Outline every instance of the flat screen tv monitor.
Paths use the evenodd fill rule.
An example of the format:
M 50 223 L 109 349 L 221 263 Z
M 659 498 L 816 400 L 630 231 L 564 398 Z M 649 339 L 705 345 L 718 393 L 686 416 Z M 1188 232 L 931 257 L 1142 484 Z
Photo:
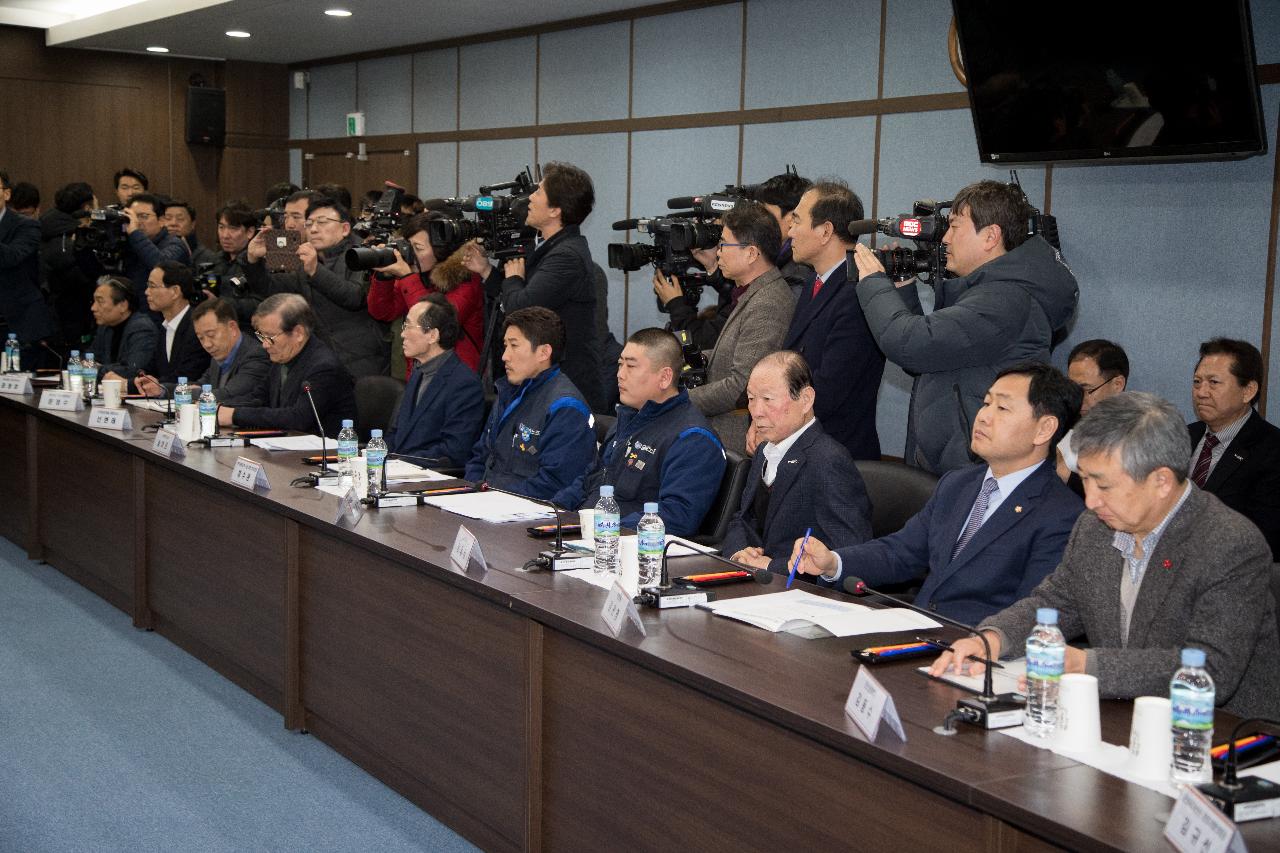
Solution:
M 1237 159 L 1267 152 L 1248 0 L 1221 0 L 1212 4 L 1161 0 L 952 0 L 981 161 L 986 163 L 1083 162 Z

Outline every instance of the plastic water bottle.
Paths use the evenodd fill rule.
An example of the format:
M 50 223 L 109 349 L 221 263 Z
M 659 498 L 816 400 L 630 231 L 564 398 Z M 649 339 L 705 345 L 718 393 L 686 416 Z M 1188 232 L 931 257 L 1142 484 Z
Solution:
M 96 397 L 98 373 L 98 366 L 94 359 L 94 353 L 86 352 L 81 362 L 81 368 L 83 395 L 86 401 Z
M 1213 733 L 1213 718 L 1215 703 L 1215 684 L 1205 668 L 1205 653 L 1202 649 L 1186 648 L 1181 651 L 1181 667 L 1173 675 L 1170 685 L 1170 696 L 1172 715 L 1172 752 L 1171 781 L 1175 783 L 1194 783 L 1212 781 L 1212 770 L 1210 755 Z
M 6 373 L 11 372 L 18 372 L 20 369 L 20 361 L 19 348 L 15 333 L 9 333 L 5 343 L 3 359 L 2 371 Z
M 204 384 L 198 402 L 198 407 L 201 434 L 201 438 L 213 436 L 218 433 L 217 419 L 218 403 L 210 384 Z
M 1053 608 L 1037 608 L 1037 624 L 1026 642 L 1027 701 L 1024 724 L 1027 731 L 1037 737 L 1046 737 L 1053 733 L 1057 725 L 1059 687 L 1065 664 L 1066 643 L 1058 625 L 1058 611 Z
M 353 461 L 359 452 L 359 441 L 351 419 L 344 419 L 337 440 L 338 469 L 341 477 L 353 477 L 352 469 Z
M 21 347 L 16 335 L 16 333 L 9 333 L 8 339 L 12 346 L 12 352 L 9 358 L 9 370 L 16 373 L 21 371 Z
M 180 376 L 175 387 L 173 400 L 175 411 L 182 405 L 193 403 L 193 392 L 192 388 L 188 383 L 188 378 L 184 376 Z
M 638 543 L 639 587 L 644 588 L 660 585 L 661 581 L 662 556 L 665 544 L 665 524 L 658 514 L 658 502 L 646 502 L 643 506 L 643 514 L 637 525 Z
M 383 432 L 379 429 L 372 429 L 370 440 L 366 446 L 365 452 L 368 468 L 368 492 L 371 497 L 375 497 L 383 493 L 383 480 L 386 458 L 388 449 L 383 437 Z
M 620 527 L 620 514 L 619 507 L 614 497 L 614 485 L 601 485 L 600 490 L 600 498 L 595 506 L 594 517 L 594 571 L 598 573 L 607 572 L 621 576 L 621 569 L 618 553 L 618 542 Z
M 81 391 L 83 381 L 81 369 L 81 359 L 79 350 L 71 350 L 67 364 L 68 380 L 68 388 L 65 390 L 76 391 Z

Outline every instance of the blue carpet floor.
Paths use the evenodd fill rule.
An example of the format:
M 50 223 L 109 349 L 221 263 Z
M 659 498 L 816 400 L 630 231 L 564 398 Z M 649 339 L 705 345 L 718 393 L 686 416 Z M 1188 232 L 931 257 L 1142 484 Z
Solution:
M 136 631 L 126 616 L 48 566 L 33 563 L 11 543 L 0 538 L 0 850 L 27 853 L 93 851 L 461 851 L 475 848 L 313 737 L 285 731 L 279 715 L 155 633 Z

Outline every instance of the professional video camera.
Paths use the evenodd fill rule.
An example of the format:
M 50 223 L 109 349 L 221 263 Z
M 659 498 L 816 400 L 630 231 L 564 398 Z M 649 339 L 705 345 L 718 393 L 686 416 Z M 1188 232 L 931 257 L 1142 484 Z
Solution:
M 693 342 L 687 330 L 681 330 L 676 333 L 681 346 L 684 363 L 679 378 L 681 386 L 686 389 L 697 387 L 705 384 L 707 380 L 708 361 L 702 352 Z
M 274 228 L 283 228 L 283 218 L 285 205 L 287 200 L 287 196 L 282 196 L 271 203 L 268 207 L 256 211 L 253 213 L 258 230 L 266 227 L 266 221 L 270 219 Z
M 353 226 L 352 231 L 363 241 L 380 244 L 390 241 L 399 230 L 402 222 L 401 204 L 405 195 L 405 189 L 389 181 L 385 181 L 383 193 L 367 215 L 362 216 Z
M 891 237 L 910 240 L 931 247 L 910 249 L 900 247 L 874 250 L 890 279 L 901 280 L 917 276 L 926 281 L 935 282 L 952 276 L 946 269 L 946 246 L 941 242 L 949 226 L 947 212 L 953 202 L 925 199 L 914 202 L 912 214 L 878 220 L 858 220 L 848 225 L 849 234 L 854 237 L 877 232 Z M 1030 211 L 1027 224 L 1027 236 L 1040 235 L 1057 250 L 1061 251 L 1056 219 L 1051 215 L 1043 214 L 1031 204 L 1020 184 L 1015 170 L 1011 170 L 1009 186 L 1017 189 Z
M 208 261 L 195 264 L 195 274 L 197 289 L 190 301 L 193 305 L 202 302 L 205 298 L 204 290 L 209 290 L 216 298 L 226 295 L 242 297 L 248 293 L 248 282 L 246 277 L 242 275 L 223 275 L 215 272 L 214 268 L 219 264 L 215 261 Z
M 493 259 L 500 261 L 526 257 L 532 253 L 537 232 L 525 225 L 529 197 L 535 191 L 540 180 L 541 169 L 537 168 L 538 178 L 527 165 L 512 181 L 480 187 L 477 196 L 441 200 L 445 206 L 476 215 L 474 219 L 431 220 L 428 224 L 429 239 L 438 256 L 447 256 L 469 241 L 477 239 Z M 504 190 L 510 190 L 509 195 L 493 195 Z
M 76 237 L 77 251 L 89 251 L 105 271 L 115 273 L 123 272 L 124 263 L 123 258 L 127 240 L 126 228 L 127 218 L 119 206 L 113 205 L 103 208 L 81 212 L 77 215 L 88 220 L 77 228 Z

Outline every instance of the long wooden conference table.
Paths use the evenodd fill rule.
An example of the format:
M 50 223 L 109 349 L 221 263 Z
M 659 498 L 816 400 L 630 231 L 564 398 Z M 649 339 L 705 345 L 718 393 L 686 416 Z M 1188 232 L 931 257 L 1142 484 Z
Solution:
M 468 524 L 481 540 L 489 571 L 450 569 L 449 552 L 462 519 L 431 507 L 369 510 L 356 525 L 336 521 L 339 499 L 289 482 L 304 471 L 297 453 L 194 448 L 179 462 L 152 452 L 154 414 L 134 410 L 130 433 L 90 429 L 89 414 L 38 411 L 36 397 L 0 396 L 0 482 L 10 501 L 0 516 L 0 533 L 128 614 L 137 628 L 154 629 L 280 713 L 286 728 L 310 732 L 473 842 L 487 850 L 890 850 L 1013 851 L 1052 849 L 1168 850 L 1161 833 L 1171 799 L 1005 736 L 964 727 L 952 738 L 933 733 L 961 691 L 919 676 L 910 662 L 877 668 L 904 721 L 905 743 L 884 726 L 870 743 L 842 710 L 858 665 L 848 651 L 888 637 L 807 640 L 768 632 L 693 609 L 642 612 L 647 637 L 628 624 L 614 639 L 600 616 L 606 592 L 564 576 L 518 570 L 541 546 L 518 525 Z M 248 492 L 227 479 L 239 455 L 262 462 L 273 488 Z M 1130 703 L 1103 702 L 1103 739 L 1127 743 Z M 1250 849 L 1280 849 L 1280 822 L 1243 824 Z M 758 594 L 782 587 L 729 587 L 729 594 Z

